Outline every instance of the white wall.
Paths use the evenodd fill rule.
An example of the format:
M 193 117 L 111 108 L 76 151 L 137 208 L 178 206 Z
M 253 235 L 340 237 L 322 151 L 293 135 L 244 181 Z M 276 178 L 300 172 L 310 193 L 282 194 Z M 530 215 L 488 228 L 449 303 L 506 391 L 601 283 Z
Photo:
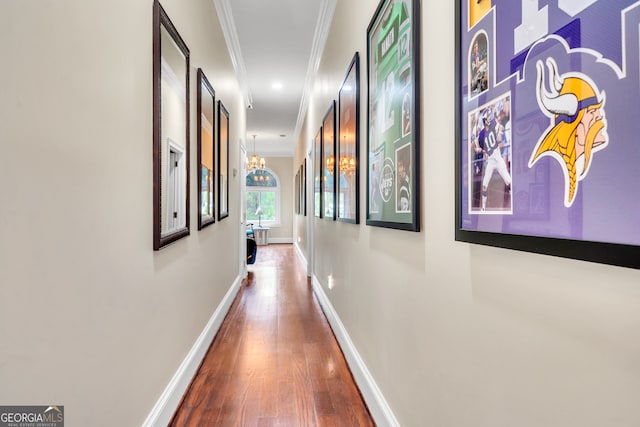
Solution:
M 638 426 L 640 419 L 636 406 L 640 388 L 640 271 L 454 242 L 454 2 L 422 2 L 422 169 L 421 186 L 422 232 L 416 233 L 313 219 L 315 246 L 315 273 L 401 426 L 520 426 Z M 355 50 L 361 52 L 361 165 L 366 159 L 366 29 L 379 1 L 375 0 L 339 1 L 297 153 L 300 158 L 318 129 L 329 102 L 337 97 L 338 89 Z M 360 201 L 364 209 L 366 176 L 362 173 Z M 333 277 L 334 288 L 327 288 L 329 274 Z
M 230 217 L 201 231 L 197 231 L 196 106 L 196 69 L 201 66 L 231 115 L 231 170 L 238 165 L 238 138 L 245 133 L 245 116 L 235 76 L 211 0 L 190 1 L 166 0 L 162 4 L 191 51 L 191 235 L 155 253 L 152 248 L 152 0 L 89 2 L 66 0 L 2 1 L 0 8 L 0 54 L 4 59 L 0 72 L 0 141 L 3 163 L 0 167 L 0 368 L 0 404 L 64 404 L 68 426 L 141 425 L 239 272 L 238 177 L 231 177 Z

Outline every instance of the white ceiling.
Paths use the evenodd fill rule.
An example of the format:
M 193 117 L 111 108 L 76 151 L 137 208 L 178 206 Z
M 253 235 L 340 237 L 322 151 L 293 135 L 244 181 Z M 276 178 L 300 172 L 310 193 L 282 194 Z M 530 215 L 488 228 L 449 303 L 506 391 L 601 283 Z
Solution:
M 253 135 L 256 134 L 256 151 L 263 156 L 292 155 L 299 135 L 307 104 L 335 7 L 336 0 L 214 0 L 225 37 L 247 106 L 251 106 L 247 111 L 247 151 L 253 153 Z M 276 89 L 271 86 L 275 83 L 281 83 L 282 89 Z

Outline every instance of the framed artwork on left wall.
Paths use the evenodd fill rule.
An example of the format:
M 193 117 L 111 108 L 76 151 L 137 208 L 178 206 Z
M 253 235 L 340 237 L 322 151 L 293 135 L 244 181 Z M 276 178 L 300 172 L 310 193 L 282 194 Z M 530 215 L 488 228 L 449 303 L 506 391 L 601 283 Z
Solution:
M 200 67 L 197 72 L 197 118 L 198 140 L 197 148 L 198 166 L 200 169 L 200 178 L 198 182 L 198 229 L 201 229 L 215 222 L 215 204 L 214 199 L 215 177 L 215 147 L 214 143 L 215 115 L 215 92 L 204 73 Z
M 153 249 L 158 250 L 180 239 L 189 235 L 189 148 L 190 144 L 189 131 L 189 87 L 190 53 L 188 48 L 159 2 L 155 0 L 153 4 Z
M 218 101 L 218 125 L 217 142 L 218 164 L 218 221 L 226 218 L 229 214 L 229 113 L 221 101 Z

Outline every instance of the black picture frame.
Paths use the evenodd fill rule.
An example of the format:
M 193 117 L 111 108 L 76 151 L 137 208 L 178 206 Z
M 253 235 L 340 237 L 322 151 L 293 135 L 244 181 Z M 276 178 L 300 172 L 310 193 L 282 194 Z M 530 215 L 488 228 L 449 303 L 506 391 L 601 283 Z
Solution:
M 323 184 L 323 214 L 325 219 L 336 220 L 336 208 L 335 204 L 336 196 L 336 146 L 336 102 L 332 101 L 323 119 L 322 132 L 322 144 L 323 174 L 322 178 Z
M 301 189 L 301 201 L 302 205 L 301 207 L 302 215 L 306 217 L 307 215 L 307 181 L 306 177 L 307 171 L 307 162 L 306 157 L 302 163 L 301 184 L 302 188 Z
M 218 185 L 218 221 L 219 221 L 229 216 L 229 112 L 225 107 L 221 100 L 218 100 L 218 107 L 217 140 L 217 159 L 218 173 L 217 177 Z
M 323 195 L 324 183 L 322 178 L 323 176 L 323 155 L 322 132 L 322 127 L 320 127 L 313 141 L 314 149 L 314 216 L 318 218 L 323 218 Z
M 608 49 L 623 50 L 625 34 L 619 29 L 604 33 L 586 24 L 591 16 L 622 24 L 625 12 L 612 3 L 596 3 L 587 11 L 581 6 L 569 16 L 555 4 L 543 7 L 550 23 L 542 33 L 528 39 L 522 47 L 505 49 L 495 40 L 505 40 L 501 30 L 509 30 L 511 44 L 515 45 L 514 28 L 533 29 L 524 23 L 522 14 L 499 13 L 514 6 L 505 0 L 482 4 L 473 0 L 455 0 L 455 214 L 455 237 L 457 241 L 631 268 L 640 269 L 639 245 L 627 243 L 637 237 L 637 227 L 628 226 L 636 220 L 621 212 L 629 212 L 627 203 L 634 205 L 624 185 L 638 180 L 627 177 L 635 171 L 639 159 L 635 146 L 625 151 L 625 147 L 635 145 L 637 121 L 622 120 L 625 111 L 637 111 L 640 100 L 637 96 L 615 97 L 614 93 L 629 93 L 624 84 L 637 89 L 638 73 L 627 75 L 623 64 L 610 60 Z M 611 143 L 598 141 L 601 152 L 590 152 L 591 164 L 571 186 L 570 173 L 563 172 L 580 154 L 567 160 L 552 153 L 543 157 L 540 149 L 550 135 L 561 135 L 560 127 L 578 120 L 582 103 L 592 98 L 599 102 L 589 107 L 606 118 L 605 128 Z M 489 154 L 481 142 L 493 121 L 505 115 L 497 105 L 509 107 L 509 183 L 496 172 L 484 184 Z M 582 100 L 578 92 L 573 93 L 579 103 L 572 115 L 551 107 L 549 93 L 568 91 L 564 84 L 569 77 L 585 93 L 592 92 L 589 99 Z M 594 46 L 588 32 L 597 32 L 596 36 L 602 43 Z M 500 184 L 500 191 L 491 192 L 494 181 Z M 498 194 L 498 203 L 491 201 L 491 194 Z M 566 142 L 558 136 L 558 147 Z M 526 16 L 537 14 L 534 7 Z M 606 176 L 606 180 L 597 181 L 599 175 Z M 483 166 L 475 168 L 479 160 Z
M 189 182 L 190 134 L 189 130 L 190 80 L 190 53 L 187 46 L 158 0 L 154 0 L 153 5 L 153 250 L 158 250 L 190 234 L 189 195 Z M 174 128 L 170 130 L 163 127 L 163 114 L 181 109 L 184 111 L 184 118 L 175 120 L 183 125 L 182 129 Z M 170 103 L 174 108 L 162 108 Z
M 294 181 L 294 208 L 295 214 L 300 215 L 301 212 L 300 207 L 300 169 L 299 167 L 296 173 Z
M 367 165 L 366 225 L 417 232 L 420 230 L 420 117 L 420 0 L 381 0 L 367 28 Z
M 200 173 L 198 175 L 198 229 L 200 230 L 214 223 L 216 218 L 215 205 L 215 175 L 216 171 L 215 162 L 215 126 L 216 106 L 215 91 L 201 68 L 197 69 L 197 162 Z
M 360 162 L 359 158 L 360 146 L 360 66 L 359 53 L 356 52 L 349 66 L 345 77 L 339 90 L 338 103 L 338 148 L 337 153 L 338 163 L 337 167 L 339 179 L 337 179 L 337 217 L 339 221 L 355 224 L 359 223 L 360 204 L 359 200 L 360 174 Z

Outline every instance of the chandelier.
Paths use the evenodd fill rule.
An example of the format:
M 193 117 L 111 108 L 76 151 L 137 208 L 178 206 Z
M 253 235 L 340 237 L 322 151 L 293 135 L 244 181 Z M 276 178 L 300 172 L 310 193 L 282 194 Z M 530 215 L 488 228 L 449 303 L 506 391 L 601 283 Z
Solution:
M 344 175 L 350 176 L 354 174 L 356 169 L 356 161 L 355 157 L 351 157 L 346 154 L 343 154 L 340 159 L 339 166 L 340 172 Z
M 254 133 L 253 138 L 253 155 L 247 160 L 246 169 L 252 171 L 250 170 L 264 169 L 266 166 L 266 162 L 265 158 L 256 156 L 255 141 L 256 136 Z
M 341 174 L 348 176 L 353 176 L 356 170 L 356 158 L 349 156 L 345 153 L 340 157 L 339 164 L 339 168 Z M 344 146 L 347 147 L 347 137 L 345 134 L 344 139 Z
M 335 168 L 335 157 L 332 155 L 331 155 L 327 158 L 326 163 L 327 165 L 327 169 L 330 175 L 333 175 Z

